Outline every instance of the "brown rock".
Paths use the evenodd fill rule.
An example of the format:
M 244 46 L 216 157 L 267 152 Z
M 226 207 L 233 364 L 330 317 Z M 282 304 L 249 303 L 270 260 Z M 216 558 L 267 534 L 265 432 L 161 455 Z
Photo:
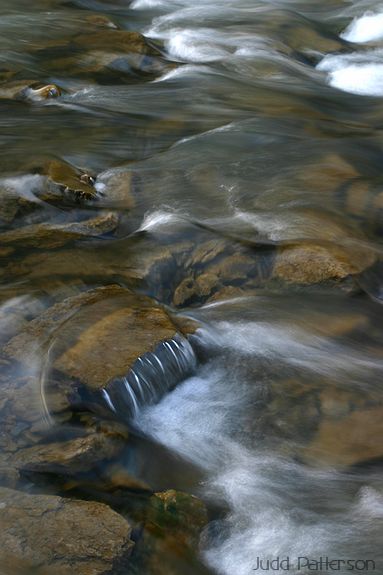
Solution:
M 89 318 L 88 312 L 83 314 L 79 312 L 73 322 L 64 328 L 69 337 L 80 329 L 81 333 L 77 338 L 76 343 L 60 355 L 54 363 L 54 367 L 67 374 L 78 379 L 94 389 L 104 386 L 113 378 L 126 375 L 138 357 L 149 351 L 153 351 L 161 341 L 172 339 L 176 334 L 176 330 L 172 322 L 162 309 L 153 305 L 151 301 L 143 297 L 132 296 L 121 301 L 126 307 L 117 307 L 113 310 L 107 302 L 105 306 L 100 303 L 90 312 L 93 317 Z M 93 320 L 89 326 L 89 319 Z
M 53 337 L 55 341 L 54 350 L 51 349 L 53 367 L 65 374 L 81 381 L 92 389 L 98 389 L 106 385 L 113 378 L 125 376 L 139 356 L 147 352 L 154 350 L 160 342 L 174 338 L 178 331 L 164 310 L 147 297 L 138 295 L 117 286 L 109 286 L 84 293 L 55 305 L 39 317 L 31 321 L 21 333 L 13 338 L 4 348 L 6 355 L 22 362 L 33 356 L 37 350 Z M 59 335 L 56 331 L 60 327 Z
M 34 224 L 26 226 L 0 234 L 0 242 L 4 245 L 18 246 L 31 248 L 46 249 L 56 248 L 76 239 L 91 237 L 96 237 L 115 230 L 118 224 L 118 216 L 113 213 L 105 213 L 91 219 L 83 221 L 64 224 Z
M 48 99 L 56 98 L 60 96 L 61 92 L 58 86 L 51 84 L 43 86 L 36 85 L 36 81 L 21 80 L 23 81 L 13 81 L 0 85 L 0 99 L 15 99 L 35 101 L 42 101 Z
M 133 546 L 130 539 L 131 529 L 128 522 L 104 504 L 93 502 L 69 500 L 54 496 L 30 495 L 0 487 L 0 523 L 2 527 L 0 535 L 0 563 L 3 570 L 5 565 L 8 573 L 12 573 L 12 569 L 22 568 L 31 570 L 38 575 L 97 575 L 109 572 L 112 568 L 114 562 L 128 556 Z
M 350 275 L 359 273 L 374 262 L 376 256 L 367 250 L 360 250 L 359 253 L 357 248 L 352 251 L 346 249 L 335 245 L 328 246 L 312 243 L 306 243 L 301 245 L 298 244 L 280 248 L 276 257 L 274 268 L 274 276 L 289 282 L 304 284 L 311 284 L 318 283 L 329 280 L 341 280 Z
M 340 399 L 324 406 L 328 416 L 320 425 L 318 431 L 310 445 L 303 452 L 303 456 L 306 461 L 312 464 L 329 464 L 335 466 L 347 466 L 382 458 L 383 454 L 382 436 L 383 432 L 383 407 L 379 406 L 357 410 L 344 414 L 344 401 Z
M 94 432 L 84 433 L 80 436 L 66 441 L 58 441 L 50 443 L 37 444 L 37 445 L 19 450 L 14 456 L 13 461 L 14 466 L 19 470 L 27 470 L 39 472 L 46 472 L 70 476 L 74 474 L 89 471 L 102 461 L 106 461 L 114 458 L 126 445 L 122 437 L 110 437 L 105 434 Z
M 67 163 L 60 160 L 51 160 L 43 166 L 42 173 L 46 175 L 50 184 L 57 187 L 61 191 L 74 194 L 75 196 L 82 197 L 86 199 L 94 199 L 97 195 L 96 191 L 93 186 L 93 182 L 92 177 L 88 174 Z
M 174 293 L 173 301 L 174 305 L 178 307 L 190 303 L 189 300 L 194 300 L 198 301 L 206 299 L 212 292 L 220 286 L 220 283 L 217 275 L 210 273 L 205 273 L 193 279 L 193 277 L 185 278 L 177 287 Z
M 165 68 L 169 68 L 169 64 L 161 57 L 161 52 L 151 45 L 143 35 L 137 32 L 118 30 L 105 26 L 100 26 L 98 30 L 90 33 L 78 35 L 72 39 L 70 43 L 66 45 L 61 42 L 56 43 L 57 54 L 55 58 L 51 59 L 51 51 L 55 46 L 45 47 L 39 54 L 45 59 L 45 67 L 49 70 L 60 71 L 64 74 L 74 76 L 78 75 L 103 73 L 118 70 L 123 73 L 128 72 L 130 68 L 150 73 L 162 72 Z
M 74 46 L 86 50 L 100 50 L 107 49 L 111 52 L 120 52 L 124 53 L 128 52 L 151 55 L 159 55 L 159 52 L 149 44 L 144 36 L 141 33 L 122 30 L 109 30 L 105 29 L 91 34 L 86 34 L 78 36 L 74 39 Z

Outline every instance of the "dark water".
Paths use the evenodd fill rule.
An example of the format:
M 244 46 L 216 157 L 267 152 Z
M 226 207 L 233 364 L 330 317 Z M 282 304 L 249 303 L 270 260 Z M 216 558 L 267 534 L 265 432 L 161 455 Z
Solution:
M 191 341 L 200 362 L 193 376 L 186 379 L 154 405 L 134 405 L 130 413 L 135 439 L 124 463 L 157 489 L 177 488 L 199 495 L 213 511 L 198 548 L 201 564 L 221 575 L 250 575 L 261 561 L 290 558 L 290 573 L 299 573 L 298 556 L 358 561 L 362 573 L 370 559 L 382 573 L 383 482 L 380 474 L 383 452 L 382 354 L 383 108 L 383 6 L 373 1 L 142 0 L 2 1 L 0 8 L 0 254 L 1 342 L 6 342 L 52 305 L 97 287 L 115 284 L 149 296 L 170 310 L 201 322 Z M 46 192 L 51 182 L 44 166 L 56 159 L 95 177 L 95 200 L 56 187 L 53 196 Z M 107 39 L 97 44 L 82 38 L 107 32 L 140 31 L 157 52 L 155 56 L 128 55 Z M 45 386 L 53 378 L 48 347 L 35 348 L 27 373 Z M 62 92 L 59 97 L 35 102 L 21 96 L 15 84 L 56 84 Z M 52 424 L 41 388 L 35 388 L 29 400 Z M 109 218 L 99 234 L 90 233 L 85 222 L 96 217 Z M 59 346 L 69 333 L 58 321 L 52 340 Z M 67 227 L 78 223 L 77 236 L 66 237 Z M 347 574 L 351 565 L 344 562 L 335 570 Z M 330 569 L 312 564 L 312 571 L 326 573 Z M 173 572 L 185 575 L 184 566 Z

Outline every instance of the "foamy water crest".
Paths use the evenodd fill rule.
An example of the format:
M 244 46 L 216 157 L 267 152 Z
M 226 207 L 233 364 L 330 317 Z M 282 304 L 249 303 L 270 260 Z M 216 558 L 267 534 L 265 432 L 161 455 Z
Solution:
M 362 52 L 353 52 L 349 54 L 332 54 L 325 56 L 317 66 L 318 70 L 327 72 L 329 84 L 335 88 L 358 95 L 383 96 L 383 51 L 380 47 Z M 345 40 L 355 43 L 365 43 L 383 40 L 383 13 L 368 12 L 362 16 L 353 20 L 340 36 Z

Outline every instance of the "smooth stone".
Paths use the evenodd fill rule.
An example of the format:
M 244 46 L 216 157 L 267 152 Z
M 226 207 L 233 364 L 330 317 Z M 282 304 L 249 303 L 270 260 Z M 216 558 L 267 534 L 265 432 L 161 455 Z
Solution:
M 305 165 L 303 170 L 297 173 L 295 177 L 298 187 L 308 189 L 319 194 L 323 194 L 330 191 L 335 193 L 339 187 L 347 182 L 353 182 L 359 178 L 360 174 L 356 167 L 350 163 L 347 159 L 338 154 L 333 152 L 315 159 L 312 164 Z
M 48 495 L 32 495 L 5 488 L 0 488 L 0 523 L 2 527 L 0 535 L 0 564 L 7 573 L 12 573 L 20 569 L 40 575 L 102 575 L 110 572 L 115 562 L 128 558 L 134 545 L 130 538 L 131 528 L 128 522 L 105 504 L 89 501 L 79 501 Z
M 33 320 L 17 335 L 8 342 L 4 348 L 5 355 L 26 365 L 37 357 L 48 344 L 50 348 L 50 369 L 64 379 L 56 388 L 51 384 L 47 385 L 46 396 L 48 410 L 60 411 L 65 410 L 65 406 L 83 404 L 82 394 L 78 387 L 87 389 L 87 406 L 92 405 L 92 409 L 98 409 L 100 405 L 106 408 L 105 387 L 113 385 L 113 406 L 109 405 L 108 410 L 118 404 L 118 412 L 128 417 L 129 411 L 126 406 L 120 407 L 120 403 L 131 399 L 123 384 L 118 383 L 129 374 L 138 359 L 156 350 L 159 345 L 177 338 L 181 343 L 184 336 L 180 334 L 195 330 L 188 321 L 183 324 L 177 316 L 177 326 L 162 307 L 158 306 L 148 297 L 135 294 L 117 286 L 110 286 L 89 291 L 54 305 L 39 317 Z M 173 379 L 185 377 L 186 371 L 193 369 L 192 362 L 183 358 L 174 374 L 168 374 L 166 385 L 177 384 Z M 52 408 L 50 394 L 54 394 Z
M 107 386 L 108 382 L 116 378 L 125 376 L 138 358 L 145 353 L 154 351 L 160 342 L 172 339 L 176 336 L 177 330 L 167 314 L 147 298 L 135 295 L 130 297 L 124 296 L 117 306 L 110 306 L 108 301 L 104 306 L 101 302 L 92 306 L 93 310 L 84 310 L 85 314 L 78 311 L 71 330 L 71 323 L 67 324 L 68 330 L 64 329 L 69 337 L 78 333 L 73 346 L 63 351 L 54 363 L 54 368 L 77 379 L 93 389 Z M 67 340 L 64 345 L 68 345 Z
M 332 280 L 338 281 L 360 273 L 375 261 L 375 255 L 366 249 L 358 249 L 358 246 L 352 250 L 335 245 L 322 245 L 318 243 L 305 242 L 305 243 L 287 246 L 279 248 L 276 258 L 274 268 L 274 276 L 285 281 L 300 284 L 314 284 Z
M 101 242 L 84 242 L 81 250 L 71 247 L 56 250 L 40 251 L 31 251 L 24 256 L 20 255 L 14 258 L 9 258 L 0 269 L 0 277 L 6 282 L 10 276 L 15 280 L 26 277 L 43 293 L 52 295 L 52 285 L 64 284 L 76 286 L 79 280 L 79 270 L 81 270 L 81 279 L 86 286 L 120 282 L 124 285 L 135 288 L 143 282 L 142 276 L 137 268 L 130 265 L 130 261 L 135 254 L 129 251 L 119 251 L 115 242 L 99 241 Z
M 75 240 L 101 236 L 109 233 L 115 230 L 118 224 L 118 215 L 114 213 L 103 213 L 91 219 L 62 224 L 54 224 L 50 223 L 44 224 L 34 224 L 25 226 L 12 230 L 0 234 L 0 242 L 4 245 L 10 245 L 14 247 L 45 249 L 49 249 L 59 247 Z
M 79 435 L 79 429 L 75 436 L 69 440 L 40 443 L 31 447 L 22 449 L 15 453 L 11 463 L 20 471 L 24 470 L 42 473 L 49 473 L 57 475 L 69 476 L 90 471 L 102 463 L 116 457 L 126 445 L 126 440 L 121 436 L 110 436 L 105 433 L 86 431 Z M 68 433 L 67 429 L 62 430 Z

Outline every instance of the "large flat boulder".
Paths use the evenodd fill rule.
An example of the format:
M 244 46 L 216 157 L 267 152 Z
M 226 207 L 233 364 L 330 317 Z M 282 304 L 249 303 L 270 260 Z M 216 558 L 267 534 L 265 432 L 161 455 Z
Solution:
M 121 516 L 104 504 L 88 501 L 77 501 L 49 495 L 32 495 L 5 488 L 0 488 L 0 563 L 2 573 L 8 574 L 32 571 L 37 575 L 100 575 L 111 571 L 114 563 L 128 557 L 134 545 L 130 538 L 131 528 L 128 522 Z
M 193 366 L 194 356 L 187 340 L 165 310 L 148 297 L 139 295 L 115 285 L 98 288 L 67 299 L 53 306 L 40 316 L 29 322 L 3 349 L 6 356 L 26 365 L 40 357 L 43 365 L 49 348 L 50 363 L 44 381 L 47 387 L 44 391 L 49 400 L 49 373 L 55 373 L 64 384 L 61 388 L 67 397 L 80 387 L 87 389 L 88 399 L 105 400 L 110 409 L 116 410 L 108 395 L 108 389 L 112 386 L 112 394 L 118 403 L 124 396 L 126 400 L 125 410 L 141 401 L 152 401 L 166 389 L 177 383 L 189 373 Z

